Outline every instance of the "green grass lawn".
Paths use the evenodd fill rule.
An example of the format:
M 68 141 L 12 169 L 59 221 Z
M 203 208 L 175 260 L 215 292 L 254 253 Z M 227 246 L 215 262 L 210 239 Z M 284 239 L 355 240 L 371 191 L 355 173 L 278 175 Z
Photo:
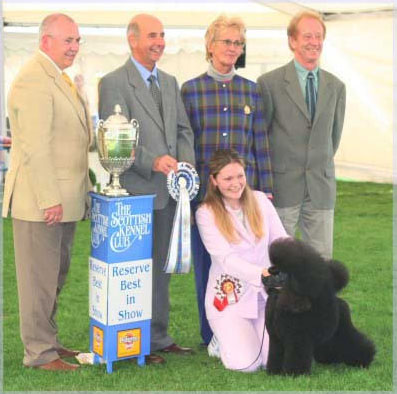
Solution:
M 170 332 L 178 344 L 192 347 L 196 350 L 193 356 L 166 355 L 166 365 L 152 365 L 141 368 L 130 361 L 115 362 L 113 374 L 107 374 L 105 365 L 84 365 L 75 373 L 54 373 L 22 367 L 23 349 L 19 336 L 18 302 L 13 255 L 11 221 L 7 219 L 3 222 L 4 240 L 3 292 L 3 391 L 10 391 L 170 391 L 380 391 L 392 391 L 393 344 L 392 231 L 392 186 L 383 184 L 339 182 L 336 211 L 334 257 L 344 262 L 350 270 L 350 284 L 341 294 L 350 304 L 354 323 L 375 341 L 377 348 L 376 359 L 368 370 L 342 366 L 330 366 L 314 365 L 312 375 L 295 378 L 289 377 L 269 376 L 263 371 L 247 374 L 225 370 L 220 361 L 207 356 L 206 350 L 199 346 L 200 342 L 193 273 L 173 276 L 171 283 L 171 303 Z M 61 296 L 58 317 L 60 337 L 65 346 L 88 352 L 89 344 L 88 289 L 88 258 L 90 251 L 89 222 L 81 222 L 78 227 L 69 277 Z

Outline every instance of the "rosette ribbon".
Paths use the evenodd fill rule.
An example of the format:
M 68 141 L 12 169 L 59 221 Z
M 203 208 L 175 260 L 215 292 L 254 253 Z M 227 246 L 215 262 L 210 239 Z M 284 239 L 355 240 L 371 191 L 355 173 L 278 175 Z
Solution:
M 173 170 L 168 174 L 167 181 L 167 185 L 168 191 L 172 198 L 177 201 L 176 211 L 174 218 L 167 259 L 164 268 L 165 273 L 175 273 L 180 274 L 189 272 L 191 265 L 191 247 L 190 224 L 190 201 L 197 195 L 199 188 L 199 178 L 195 169 L 191 164 L 184 162 L 179 162 L 177 174 Z

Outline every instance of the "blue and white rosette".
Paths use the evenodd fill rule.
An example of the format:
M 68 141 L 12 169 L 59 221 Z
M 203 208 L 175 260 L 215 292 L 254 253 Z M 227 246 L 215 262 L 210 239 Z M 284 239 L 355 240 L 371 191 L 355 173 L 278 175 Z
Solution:
M 168 174 L 167 181 L 168 192 L 173 199 L 177 201 L 177 205 L 175 213 L 168 254 L 164 269 L 165 273 L 189 273 L 191 264 L 191 248 L 190 225 L 190 202 L 198 193 L 200 183 L 198 174 L 193 166 L 186 162 L 179 162 L 177 174 L 173 170 Z

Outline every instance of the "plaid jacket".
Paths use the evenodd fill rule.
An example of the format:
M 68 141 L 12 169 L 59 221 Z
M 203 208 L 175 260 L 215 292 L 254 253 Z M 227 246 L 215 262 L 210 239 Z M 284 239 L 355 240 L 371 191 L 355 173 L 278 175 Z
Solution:
M 234 148 L 245 159 L 247 182 L 253 189 L 260 190 L 268 194 L 272 194 L 272 178 L 268 137 L 262 109 L 262 101 L 254 82 L 237 75 L 229 82 L 218 82 L 205 73 L 184 83 L 181 89 L 183 101 L 194 133 L 195 143 L 196 166 L 201 182 L 198 200 L 201 201 L 204 197 L 209 177 L 209 170 L 208 166 L 209 160 L 215 150 L 225 148 Z

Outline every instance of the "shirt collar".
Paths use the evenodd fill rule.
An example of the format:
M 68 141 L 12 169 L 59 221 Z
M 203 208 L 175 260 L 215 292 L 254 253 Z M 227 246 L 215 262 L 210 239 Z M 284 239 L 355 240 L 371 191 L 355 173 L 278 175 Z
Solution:
M 156 64 L 154 67 L 152 71 L 150 71 L 146 68 L 140 63 L 132 56 L 131 55 L 131 59 L 134 64 L 138 70 L 144 81 L 147 82 L 148 78 L 152 75 L 154 75 L 158 83 L 158 70 Z
M 314 75 L 314 77 L 317 81 L 319 68 L 317 65 L 316 68 L 312 70 L 308 70 L 304 67 L 295 59 L 294 60 L 295 68 L 299 77 L 300 78 L 305 81 L 306 81 L 308 73 L 311 71 Z
M 63 72 L 59 67 L 46 53 L 39 49 L 38 52 L 45 58 L 50 61 L 59 73 L 60 74 L 64 73 Z

